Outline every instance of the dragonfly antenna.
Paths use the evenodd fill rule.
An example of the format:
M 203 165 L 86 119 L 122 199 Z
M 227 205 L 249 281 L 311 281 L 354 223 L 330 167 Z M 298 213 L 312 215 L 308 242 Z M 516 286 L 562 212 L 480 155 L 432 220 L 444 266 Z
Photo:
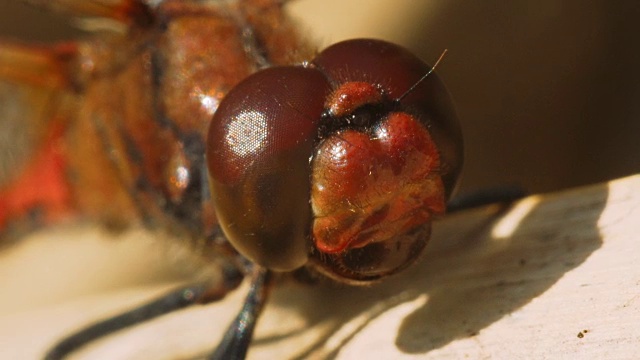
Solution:
M 444 50 L 429 71 L 414 83 L 406 92 L 396 99 L 396 102 L 399 102 L 406 96 L 410 93 L 433 72 L 448 51 L 448 49 L 444 49 Z

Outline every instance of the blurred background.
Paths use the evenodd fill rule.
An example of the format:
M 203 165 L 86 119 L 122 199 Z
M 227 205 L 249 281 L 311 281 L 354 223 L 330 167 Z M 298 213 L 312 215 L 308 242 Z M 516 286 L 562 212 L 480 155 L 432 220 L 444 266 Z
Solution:
M 407 0 L 295 0 L 289 6 L 289 10 L 300 22 L 300 29 L 317 42 L 319 49 L 349 37 L 374 37 L 394 41 L 410 49 L 431 64 L 445 48 L 450 51 L 438 70 L 456 101 L 466 142 L 466 157 L 462 189 L 469 190 L 504 184 L 518 184 L 533 192 L 544 192 L 607 180 L 639 172 L 640 165 L 640 2 L 633 0 L 541 0 L 533 2 L 525 0 L 504 1 L 494 0 L 415 1 Z M 0 0 L 0 35 L 45 41 L 73 36 L 73 29 L 60 17 L 36 11 L 15 1 Z

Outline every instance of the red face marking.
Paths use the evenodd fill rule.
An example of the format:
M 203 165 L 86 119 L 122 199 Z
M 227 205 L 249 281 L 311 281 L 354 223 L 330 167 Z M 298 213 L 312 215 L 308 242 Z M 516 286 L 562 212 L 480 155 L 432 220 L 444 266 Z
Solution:
M 363 247 L 374 242 L 389 240 L 398 234 L 405 233 L 431 220 L 434 216 L 444 212 L 445 205 L 444 190 L 439 171 L 440 166 L 438 149 L 426 130 L 415 118 L 405 113 L 392 113 L 369 133 L 349 130 L 339 133 L 322 142 L 317 150 L 313 167 L 311 202 L 315 217 L 313 225 L 313 237 L 318 250 L 328 253 L 338 253 L 346 249 Z
M 382 101 L 382 96 L 381 91 L 373 84 L 365 82 L 348 82 L 341 85 L 329 98 L 326 105 L 330 115 L 334 117 L 344 116 L 367 104 L 372 104 Z

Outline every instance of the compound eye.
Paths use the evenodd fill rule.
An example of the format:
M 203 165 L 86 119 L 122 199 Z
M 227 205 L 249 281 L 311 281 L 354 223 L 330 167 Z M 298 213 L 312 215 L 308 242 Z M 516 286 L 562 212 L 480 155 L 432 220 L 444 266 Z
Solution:
M 326 97 L 330 94 L 329 84 L 323 75 L 316 70 L 300 67 L 277 67 L 261 71 L 249 77 L 232 89 L 221 103 L 211 123 L 207 141 L 207 159 L 213 202 L 221 226 L 228 239 L 240 253 L 258 264 L 274 270 L 288 271 L 306 264 L 311 248 L 309 233 L 312 218 L 309 204 L 310 190 L 310 169 L 309 160 L 312 156 Z

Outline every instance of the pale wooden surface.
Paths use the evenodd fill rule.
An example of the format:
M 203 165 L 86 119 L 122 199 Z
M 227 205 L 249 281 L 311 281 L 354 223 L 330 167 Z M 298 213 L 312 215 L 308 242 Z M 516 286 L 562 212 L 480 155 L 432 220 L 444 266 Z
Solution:
M 404 274 L 368 288 L 314 287 L 280 284 L 259 325 L 250 358 L 332 359 L 381 358 L 454 358 L 580 358 L 635 359 L 640 351 L 640 175 L 603 184 L 549 195 L 529 197 L 515 204 L 504 216 L 496 217 L 494 206 L 453 215 L 438 223 L 425 259 Z M 151 240 L 152 235 L 134 231 L 120 241 L 104 241 L 105 234 L 85 227 L 37 233 L 0 257 L 0 359 L 36 359 L 57 338 L 90 321 L 126 308 L 160 293 L 197 273 L 196 269 L 182 269 L 175 260 L 164 261 L 180 250 Z M 110 337 L 77 354 L 76 359 L 152 359 L 197 358 L 213 346 L 238 308 L 247 286 L 220 303 L 179 312 Z

